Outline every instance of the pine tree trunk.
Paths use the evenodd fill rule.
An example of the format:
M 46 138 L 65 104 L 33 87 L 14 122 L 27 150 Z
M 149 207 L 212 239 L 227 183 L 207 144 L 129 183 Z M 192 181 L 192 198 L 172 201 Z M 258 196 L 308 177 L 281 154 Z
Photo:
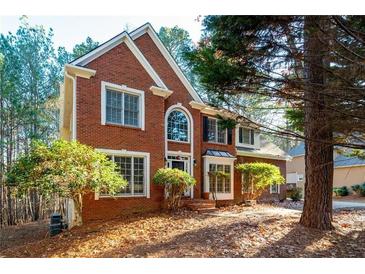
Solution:
M 329 98 L 325 96 L 326 91 L 322 87 L 326 80 L 326 76 L 323 68 L 326 64 L 327 45 L 328 41 L 318 28 L 326 29 L 326 18 L 322 16 L 305 16 L 305 64 L 306 78 L 307 82 L 304 94 L 305 102 L 305 135 L 306 139 L 305 146 L 305 198 L 303 212 L 300 221 L 303 226 L 324 230 L 328 230 L 333 228 L 331 223 L 332 217 L 332 197 L 333 175 L 333 147 L 332 143 L 333 139 L 330 112 L 325 108 L 330 102 Z

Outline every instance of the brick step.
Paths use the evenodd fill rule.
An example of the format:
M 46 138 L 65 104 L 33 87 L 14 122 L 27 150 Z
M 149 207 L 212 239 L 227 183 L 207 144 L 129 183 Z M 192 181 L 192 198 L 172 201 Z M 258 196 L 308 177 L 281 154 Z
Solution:
M 215 205 L 214 204 L 206 203 L 205 204 L 201 203 L 199 204 L 191 204 L 185 205 L 189 208 L 193 210 L 196 210 L 202 208 L 215 208 Z
M 216 202 L 214 200 L 198 199 L 194 199 L 192 200 L 182 200 L 182 202 L 184 205 L 197 204 L 208 204 L 216 206 L 215 205 Z

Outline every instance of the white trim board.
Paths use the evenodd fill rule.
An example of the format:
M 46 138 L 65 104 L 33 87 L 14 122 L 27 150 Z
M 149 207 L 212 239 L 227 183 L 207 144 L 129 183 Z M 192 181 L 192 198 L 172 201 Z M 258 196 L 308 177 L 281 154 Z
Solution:
M 127 32 L 123 32 L 118 35 L 88 53 L 72 62 L 71 65 L 78 66 L 84 66 L 99 57 L 113 48 L 124 42 L 147 72 L 157 85 L 161 88 L 167 89 L 167 87 L 147 60 L 135 44 Z
M 194 100 L 200 103 L 204 103 L 203 102 L 198 94 L 188 80 L 174 59 L 165 47 L 150 23 L 146 23 L 140 27 L 130 33 L 131 39 L 135 40 L 142 36 L 142 35 L 146 33 L 150 36 L 153 41 L 173 70 L 183 84 L 190 94 Z

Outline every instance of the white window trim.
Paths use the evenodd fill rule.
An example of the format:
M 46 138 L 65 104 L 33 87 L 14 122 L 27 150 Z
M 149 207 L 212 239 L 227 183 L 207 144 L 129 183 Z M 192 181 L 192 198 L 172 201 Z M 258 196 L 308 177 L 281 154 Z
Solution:
M 209 121 L 209 119 L 214 119 L 216 121 L 215 140 L 216 141 L 209 141 L 209 135 L 208 137 L 208 141 L 206 142 L 213 144 L 227 145 L 228 141 L 228 131 L 229 130 L 225 129 L 225 138 L 224 143 L 218 142 L 218 119 L 214 117 L 207 116 Z
M 111 197 L 126 198 L 134 197 L 138 198 L 139 197 L 143 197 L 150 198 L 150 153 L 146 152 L 132 151 L 123 150 L 119 150 L 105 149 L 97 148 L 96 150 L 100 152 L 104 153 L 108 155 L 118 156 L 129 157 L 127 156 L 134 157 L 144 157 L 145 159 L 145 193 L 143 194 L 139 194 L 135 195 L 131 194 L 119 194 Z M 112 196 L 110 195 L 100 195 L 99 193 L 94 195 L 96 200 L 100 198 L 108 198 Z
M 230 180 L 231 184 L 230 193 L 216 193 L 217 200 L 233 200 L 234 198 L 234 162 L 237 158 L 226 158 L 210 156 L 203 156 L 204 160 L 204 191 L 205 193 L 210 192 L 209 177 L 209 165 L 211 164 L 226 165 L 230 165 L 231 167 L 231 176 Z M 212 196 L 208 198 L 212 199 Z
M 140 128 L 141 130 L 145 130 L 145 98 L 144 91 L 128 87 L 125 85 L 120 85 L 103 81 L 101 83 L 101 124 L 104 125 L 110 124 L 113 125 L 117 125 L 134 128 Z M 124 93 L 135 95 L 139 96 L 139 126 L 137 127 L 130 125 L 119 124 L 111 123 L 106 122 L 106 90 L 107 88 Z
M 255 148 L 259 149 L 259 135 L 254 129 L 238 125 L 236 128 L 236 146 L 240 147 Z M 254 132 L 254 144 L 248 144 L 239 142 L 239 128 L 245 128 L 243 129 L 253 130 Z M 250 134 L 250 142 L 251 140 L 251 132 Z
M 273 192 L 272 187 L 274 185 L 270 185 L 270 194 L 280 194 L 280 185 L 276 184 L 277 186 L 277 192 Z

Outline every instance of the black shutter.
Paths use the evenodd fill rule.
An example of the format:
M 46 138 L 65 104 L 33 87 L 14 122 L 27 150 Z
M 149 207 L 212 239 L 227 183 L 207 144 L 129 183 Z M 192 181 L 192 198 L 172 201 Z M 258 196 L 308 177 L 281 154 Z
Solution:
M 208 118 L 207 116 L 203 116 L 203 141 L 207 142 L 208 140 Z
M 242 145 L 243 141 L 243 128 L 241 127 L 239 127 L 239 137 L 238 135 L 239 139 L 239 143 L 241 143 Z
M 227 131 L 227 141 L 230 146 L 232 143 L 232 128 L 228 128 Z
M 254 145 L 254 130 L 251 130 L 251 145 Z

